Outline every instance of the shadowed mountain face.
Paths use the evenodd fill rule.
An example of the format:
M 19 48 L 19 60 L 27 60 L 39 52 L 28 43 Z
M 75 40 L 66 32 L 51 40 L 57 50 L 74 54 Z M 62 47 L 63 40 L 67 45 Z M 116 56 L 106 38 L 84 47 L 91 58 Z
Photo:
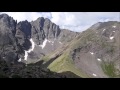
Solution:
M 105 22 L 99 22 L 95 24 L 85 31 L 81 33 L 79 33 L 71 31 L 64 29 L 60 29 L 59 26 L 49 20 L 49 19 L 41 17 L 34 21 L 30 22 L 26 21 L 22 21 L 17 23 L 14 19 L 6 14 L 2 14 L 1 16 L 0 14 L 0 61 L 2 62 L 0 66 L 0 71 L 1 75 L 6 75 L 11 77 L 15 75 L 21 75 L 18 77 L 38 77 L 36 78 L 43 77 L 77 77 L 95 77 L 99 78 L 104 77 L 120 77 L 120 43 L 120 22 L 113 21 Z M 53 72 L 58 72 L 54 74 Z M 16 72 L 19 71 L 19 73 Z M 50 69 L 51 71 L 48 70 Z M 21 74 L 24 73 L 23 75 Z
M 5 58 L 6 61 L 11 61 L 9 62 L 16 60 L 17 58 L 17 52 L 16 54 L 18 47 L 17 49 L 17 44 L 15 36 L 16 30 L 16 23 L 14 19 L 13 21 L 13 18 L 7 16 L 9 15 L 4 14 L 6 15 L 0 15 L 0 56 L 1 58 Z
M 8 64 L 3 60 L 0 59 L 0 78 L 80 78 L 80 77 L 76 75 L 71 72 L 60 73 L 59 75 L 59 73 L 51 72 L 49 69 L 41 67 L 41 66 L 43 62 L 41 61 L 37 63 L 33 64 L 30 64 L 26 66 L 24 63 Z

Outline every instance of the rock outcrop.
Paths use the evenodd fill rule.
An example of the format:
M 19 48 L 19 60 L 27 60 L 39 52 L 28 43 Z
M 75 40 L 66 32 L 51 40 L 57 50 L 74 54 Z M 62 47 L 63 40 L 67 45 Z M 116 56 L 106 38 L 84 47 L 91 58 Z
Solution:
M 53 23 L 47 18 L 45 18 L 41 17 L 34 21 L 30 22 L 27 21 L 27 20 L 16 23 L 18 22 L 14 20 L 14 19 L 6 14 L 1 14 L 0 17 L 0 49 L 1 57 L 6 58 L 5 60 L 10 61 L 10 60 L 14 60 L 16 61 L 20 59 L 20 61 L 24 62 L 24 63 L 28 61 L 28 63 L 39 61 L 42 57 L 43 56 L 52 52 L 58 48 L 66 41 L 69 41 L 69 39 L 73 39 L 71 38 L 68 39 L 66 36 L 69 35 L 69 36 L 76 33 L 73 32 L 68 30 L 65 31 L 60 29 L 59 26 L 54 23 Z M 62 38 L 64 34 L 66 37 Z M 61 39 L 65 39 L 63 40 Z M 63 42 L 61 41 L 65 41 Z

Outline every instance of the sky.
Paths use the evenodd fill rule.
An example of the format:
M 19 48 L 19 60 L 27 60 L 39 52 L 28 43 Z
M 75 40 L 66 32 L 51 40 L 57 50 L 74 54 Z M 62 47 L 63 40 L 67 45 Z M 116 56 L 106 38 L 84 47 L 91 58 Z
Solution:
M 60 28 L 65 29 L 67 29 L 78 32 L 81 32 L 85 30 L 94 24 L 98 22 L 116 21 L 120 21 L 120 12 L 1 12 L 0 14 L 5 13 L 12 17 L 19 22 L 20 21 L 26 20 L 30 21 L 34 21 L 35 20 L 39 17 L 49 18 L 51 21 L 60 26 Z

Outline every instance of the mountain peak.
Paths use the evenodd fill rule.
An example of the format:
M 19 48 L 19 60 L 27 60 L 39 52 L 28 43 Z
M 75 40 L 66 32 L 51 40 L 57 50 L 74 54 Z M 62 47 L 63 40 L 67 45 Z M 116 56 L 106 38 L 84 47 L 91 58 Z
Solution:
M 5 14 L 0 14 L 0 18 L 2 18 L 11 17 L 9 15 Z
M 44 21 L 44 17 L 40 17 L 35 20 L 35 21 L 42 22 L 40 21 Z

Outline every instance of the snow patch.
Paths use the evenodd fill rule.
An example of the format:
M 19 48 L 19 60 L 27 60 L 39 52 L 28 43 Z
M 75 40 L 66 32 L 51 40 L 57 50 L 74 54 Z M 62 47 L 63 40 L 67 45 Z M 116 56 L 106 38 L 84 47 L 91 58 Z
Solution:
M 53 41 L 48 40 L 48 42 L 53 44 L 55 42 Z
M 39 45 L 41 48 L 42 46 L 42 49 L 45 47 L 48 40 L 46 39 L 45 39 L 42 44 L 43 45 Z
M 35 47 L 35 44 L 33 40 L 31 38 L 30 41 L 32 43 L 32 47 L 29 52 L 33 51 Z
M 3 58 L 5 58 L 4 56 Z
M 89 53 L 93 55 L 95 53 L 91 52 Z
M 61 42 L 58 43 L 63 44 Z
M 34 50 L 35 46 L 35 44 L 33 40 L 32 39 L 31 37 L 30 41 L 32 45 L 30 49 L 27 51 L 25 49 L 25 53 L 24 60 L 26 60 L 27 62 L 28 53 L 32 52 Z
M 52 41 L 48 40 L 49 43 L 52 43 L 50 42 Z
M 105 30 L 107 29 L 103 29 L 103 33 Z
M 114 30 L 113 32 L 115 32 Z
M 54 42 L 55 41 L 51 41 L 53 45 Z
M 54 41 L 52 41 L 48 40 L 49 44 L 50 42 L 52 46 L 54 43 Z
M 63 71 L 61 70 L 59 71 L 57 72 L 60 73 Z
M 92 75 L 96 77 L 97 75 L 93 73 Z
M 97 58 L 98 61 L 101 61 L 101 59 Z
M 112 37 L 114 36 L 110 37 L 111 41 L 114 37 Z
M 60 67 L 64 65 L 64 64 L 63 62 L 60 66 Z
M 26 60 L 27 62 L 28 53 L 25 49 L 25 53 L 24 60 Z
M 21 58 L 17 61 L 20 62 L 21 62 Z
M 43 64 L 47 63 L 45 62 L 44 60 Z
M 114 28 L 116 28 L 116 26 L 111 26 Z

